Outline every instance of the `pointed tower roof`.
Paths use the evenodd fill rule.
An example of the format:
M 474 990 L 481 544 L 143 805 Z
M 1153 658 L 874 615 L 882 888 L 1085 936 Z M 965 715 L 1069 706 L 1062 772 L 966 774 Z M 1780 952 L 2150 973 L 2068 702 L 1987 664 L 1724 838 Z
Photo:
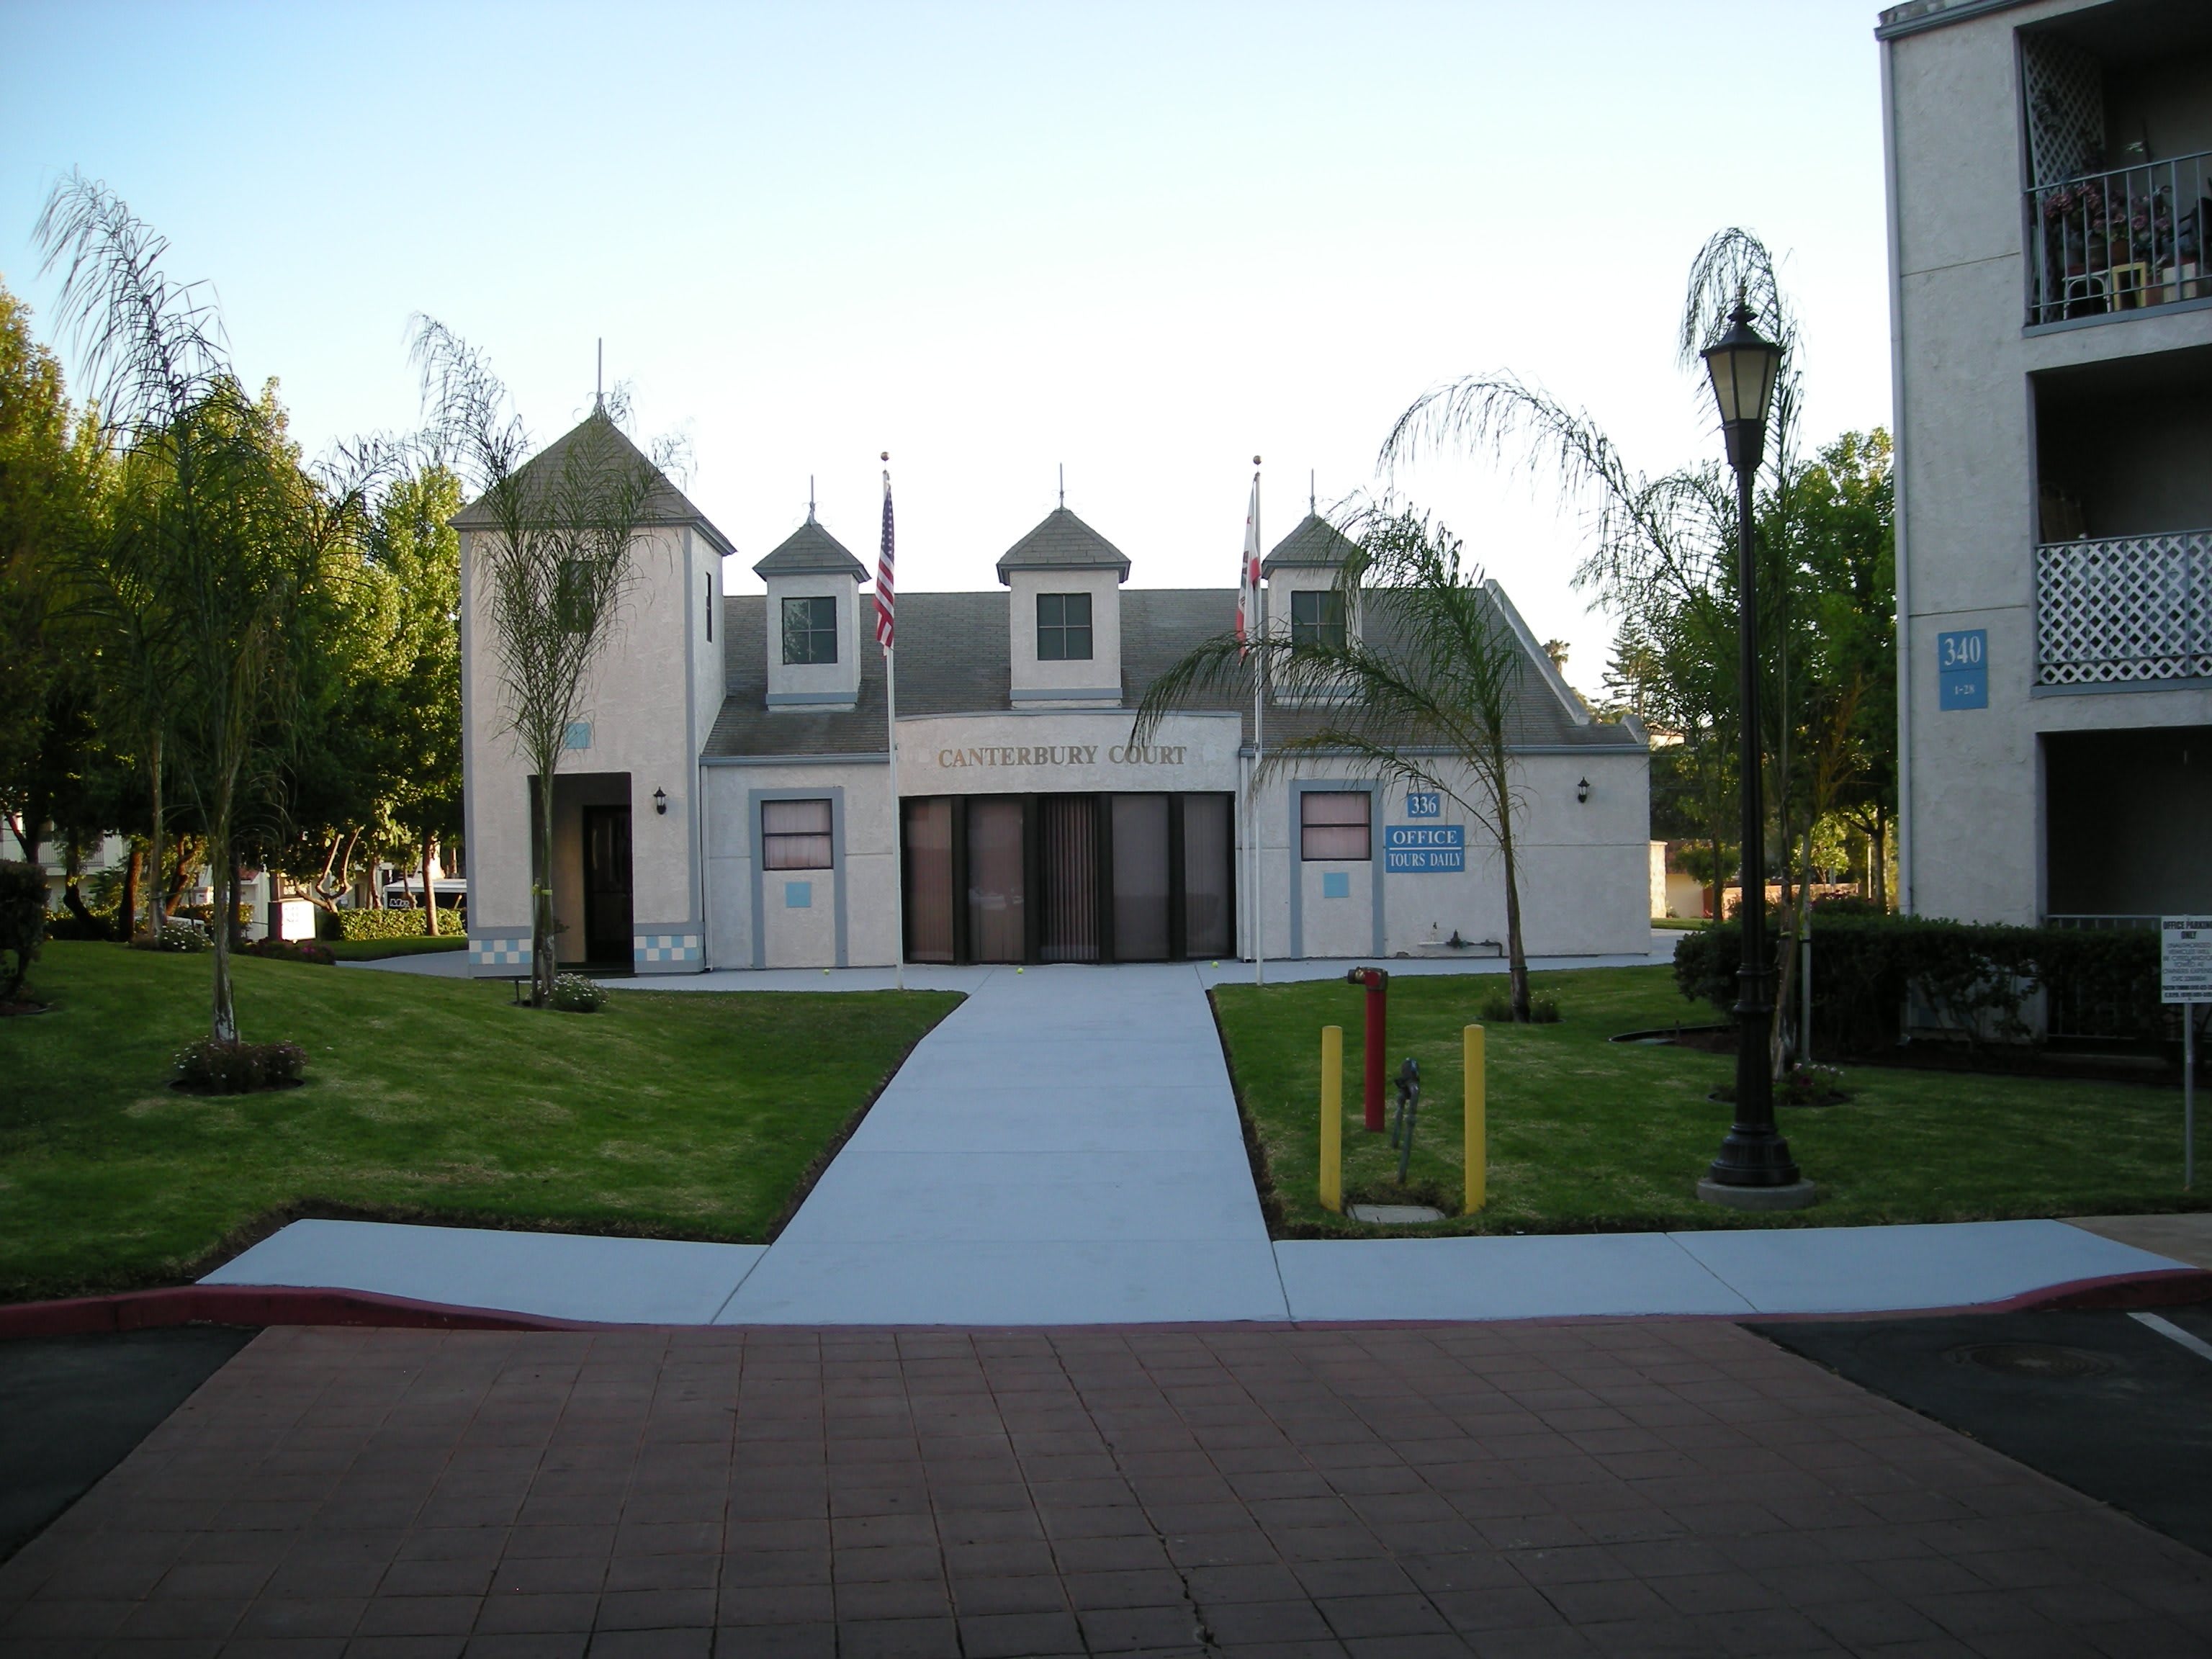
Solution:
M 1272 575 L 1278 568 L 1338 568 L 1357 550 L 1356 545 L 1323 518 L 1311 512 L 1268 553 L 1262 565 L 1262 576 Z
M 808 574 L 844 574 L 864 582 L 871 574 L 861 562 L 811 515 L 803 525 L 752 568 L 755 574 L 762 577 Z
M 734 546 L 603 411 L 596 410 L 576 426 L 544 448 L 514 473 L 514 480 L 526 490 L 535 490 L 539 480 L 553 477 L 570 450 L 590 433 L 593 441 L 611 441 L 617 451 L 653 467 L 654 483 L 639 522 L 647 526 L 676 526 L 696 529 L 720 554 L 734 554 Z M 499 520 L 484 497 L 479 497 L 449 520 L 456 530 L 496 529 Z
M 1002 584 L 1009 582 L 1012 572 L 1027 569 L 1115 569 L 1121 580 L 1127 580 L 1131 563 L 1125 555 L 1063 505 L 1056 508 L 999 558 L 996 568 Z

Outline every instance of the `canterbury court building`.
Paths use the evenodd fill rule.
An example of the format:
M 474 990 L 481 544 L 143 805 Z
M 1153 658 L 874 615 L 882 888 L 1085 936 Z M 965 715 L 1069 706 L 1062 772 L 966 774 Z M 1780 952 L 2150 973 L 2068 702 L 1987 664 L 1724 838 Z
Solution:
M 883 656 L 872 635 L 868 568 L 812 516 L 753 567 L 766 592 L 726 596 L 720 573 L 732 544 L 670 484 L 633 544 L 629 585 L 556 776 L 550 881 L 562 963 L 643 975 L 748 969 L 935 963 L 1096 963 L 1245 957 L 1364 957 L 1492 952 L 1505 936 L 1504 874 L 1494 842 L 1450 798 L 1381 781 L 1347 758 L 1266 773 L 1252 805 L 1253 708 L 1229 696 L 1170 715 L 1138 743 L 1133 711 L 1157 675 L 1233 621 L 1236 590 L 1129 587 L 1130 558 L 1063 505 L 999 558 L 997 591 L 900 593 L 897 604 L 898 778 L 891 789 Z M 1493 583 L 1487 591 L 1526 659 L 1510 732 L 1518 783 L 1516 838 L 1526 946 L 1533 955 L 1644 952 L 1649 941 L 1648 746 L 1640 726 L 1595 720 Z M 530 954 L 534 789 L 512 738 L 481 571 L 490 521 L 474 507 L 460 514 L 471 966 L 483 975 L 526 972 Z M 1264 561 L 1268 625 L 1281 629 L 1341 626 L 1329 591 L 1349 543 L 1310 514 Z M 1326 710 L 1269 704 L 1261 724 L 1267 743 L 1316 727 Z

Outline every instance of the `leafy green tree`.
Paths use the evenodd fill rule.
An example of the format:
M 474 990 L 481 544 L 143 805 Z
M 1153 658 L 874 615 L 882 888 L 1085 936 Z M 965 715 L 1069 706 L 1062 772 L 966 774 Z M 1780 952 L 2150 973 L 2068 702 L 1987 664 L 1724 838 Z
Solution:
M 63 269 L 61 311 L 77 331 L 110 446 L 122 459 L 128 485 L 119 491 L 107 549 L 143 586 L 161 619 L 162 683 L 149 688 L 148 719 L 161 733 L 164 769 L 173 771 L 204 828 L 214 906 L 210 1033 L 217 1042 L 237 1041 L 229 963 L 242 838 L 257 801 L 265 799 L 297 695 L 306 642 L 301 605 L 334 549 L 362 533 L 370 490 L 386 464 L 378 450 L 342 453 L 313 473 L 301 465 L 271 386 L 250 397 L 230 368 L 212 304 L 198 288 L 173 283 L 161 270 L 167 244 L 104 186 L 74 174 L 56 185 L 36 228 L 50 267 Z
M 1231 632 L 1206 640 L 1153 681 L 1139 708 L 1132 741 L 1144 743 L 1164 717 L 1200 693 L 1248 690 L 1256 672 L 1277 700 L 1327 709 L 1320 726 L 1274 745 L 1263 763 L 1262 776 L 1313 760 L 1351 760 L 1377 775 L 1448 795 L 1490 835 L 1499 850 L 1504 876 L 1512 1018 L 1525 1024 L 1531 1017 L 1516 841 L 1520 805 L 1508 732 L 1528 664 L 1496 591 L 1446 528 L 1413 509 L 1382 506 L 1354 512 L 1342 528 L 1357 549 L 1340 568 L 1335 591 L 1349 626 L 1341 642 L 1323 637 L 1301 642 L 1273 629 L 1249 644 Z
M 428 873 L 441 846 L 459 834 L 461 822 L 461 752 L 459 617 L 459 538 L 449 523 L 463 506 L 460 479 L 444 466 L 434 465 L 395 483 L 380 500 L 370 543 L 372 561 L 390 574 L 397 594 L 396 686 L 403 706 L 404 766 L 395 799 L 395 817 L 412 833 L 423 874 L 426 933 L 437 933 L 437 900 Z
M 51 792 L 40 781 L 52 777 L 63 705 L 81 700 L 80 689 L 68 684 L 70 657 L 60 629 L 62 551 L 82 501 L 86 483 L 84 458 L 58 361 L 32 336 L 28 308 L 0 285 L 0 815 L 28 859 L 44 830 Z

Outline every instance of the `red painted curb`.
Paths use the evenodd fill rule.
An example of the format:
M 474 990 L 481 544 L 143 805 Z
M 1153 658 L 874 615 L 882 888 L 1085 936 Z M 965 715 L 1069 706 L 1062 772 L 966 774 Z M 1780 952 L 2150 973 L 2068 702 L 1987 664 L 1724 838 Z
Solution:
M 189 1285 L 105 1296 L 0 1306 L 0 1339 L 115 1332 L 192 1324 L 335 1326 L 447 1329 L 550 1331 L 605 1328 L 585 1323 L 508 1312 L 454 1307 L 371 1292 L 339 1290 L 240 1285 Z
M 1995 1306 L 2005 1311 L 2128 1310 L 2174 1305 L 2212 1298 L 2212 1271 L 2189 1267 L 2096 1278 L 2036 1291 Z

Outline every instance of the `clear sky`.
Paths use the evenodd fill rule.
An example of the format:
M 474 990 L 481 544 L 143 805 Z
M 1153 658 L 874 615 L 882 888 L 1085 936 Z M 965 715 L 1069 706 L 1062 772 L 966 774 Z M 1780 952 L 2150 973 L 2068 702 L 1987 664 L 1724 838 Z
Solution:
M 172 240 L 171 274 L 212 281 L 247 377 L 276 376 L 307 445 L 417 420 L 405 345 L 411 313 L 432 313 L 489 353 L 541 441 L 589 408 L 596 339 L 634 395 L 639 433 L 689 435 L 691 495 L 738 547 L 731 586 L 803 518 L 811 473 L 823 522 L 872 566 L 879 450 L 892 452 L 905 588 L 988 586 L 994 558 L 1051 507 L 1062 462 L 1070 506 L 1131 556 L 1138 586 L 1231 586 L 1254 453 L 1266 457 L 1263 527 L 1271 544 L 1305 511 L 1310 469 L 1323 503 L 1372 483 L 1376 451 L 1395 415 L 1431 384 L 1459 374 L 1510 367 L 1595 414 L 1653 471 L 1718 453 L 1705 391 L 1676 367 L 1673 344 L 1688 260 L 1711 231 L 1741 223 L 1781 252 L 1806 324 L 1811 436 L 1889 421 L 1889 380 L 1878 72 L 1871 0 L 1554 0 L 1549 4 L 830 4 L 51 5 L 0 0 L 0 278 L 52 322 L 29 231 L 52 182 L 73 167 L 106 181 Z M 1449 521 L 1543 635 L 1571 641 L 1570 678 L 1595 689 L 1612 629 L 1569 585 L 1580 527 L 1550 496 L 1475 460 L 1428 463 L 1398 482 Z

